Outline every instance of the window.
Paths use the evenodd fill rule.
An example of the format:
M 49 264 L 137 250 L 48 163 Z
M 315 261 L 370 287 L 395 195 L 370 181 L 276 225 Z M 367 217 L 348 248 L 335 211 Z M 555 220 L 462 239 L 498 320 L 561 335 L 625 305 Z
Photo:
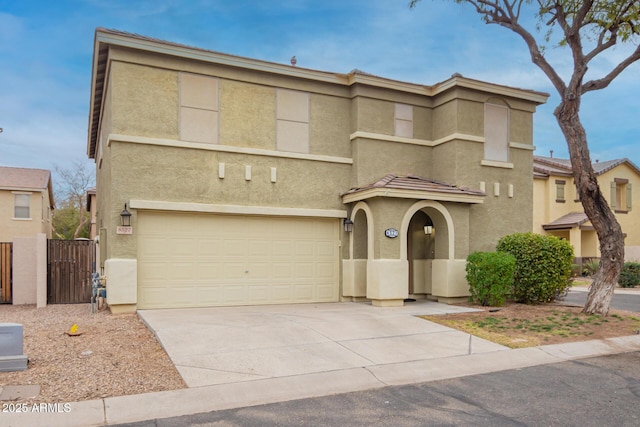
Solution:
M 395 104 L 395 116 L 394 120 L 395 132 L 395 136 L 410 138 L 413 138 L 413 108 L 411 105 L 401 104 Z
M 309 153 L 309 120 L 310 116 L 309 107 L 309 93 L 288 90 L 278 89 L 276 97 L 277 117 L 277 150 L 302 153 Z
M 611 183 L 611 209 L 618 213 L 625 213 L 632 210 L 632 188 L 631 183 L 628 182 L 628 179 L 616 178 Z
M 484 156 L 485 160 L 504 162 L 509 162 L 509 109 L 505 106 L 486 103 L 485 106 L 484 127 L 485 141 L 484 145 L 485 151 Z
M 559 203 L 565 203 L 565 187 L 566 181 L 564 180 L 557 180 L 555 181 L 556 187 L 556 202 Z
M 30 219 L 30 194 L 14 194 L 14 218 Z
M 209 143 L 218 143 L 219 100 L 218 79 L 212 77 L 187 73 L 180 73 L 180 79 L 179 83 L 180 91 L 179 97 L 180 109 L 180 138 L 185 141 Z

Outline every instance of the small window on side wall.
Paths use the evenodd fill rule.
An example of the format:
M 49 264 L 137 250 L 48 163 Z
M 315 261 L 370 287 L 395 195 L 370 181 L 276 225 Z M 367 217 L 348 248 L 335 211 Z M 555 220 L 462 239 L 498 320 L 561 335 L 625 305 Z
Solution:
M 617 213 L 626 213 L 632 210 L 632 187 L 628 180 L 628 179 L 616 178 L 611 183 L 611 208 Z
M 564 180 L 557 180 L 555 181 L 556 187 L 556 202 L 559 203 L 565 203 L 565 187 L 566 181 Z
M 26 219 L 30 219 L 30 194 L 14 194 L 14 218 Z
M 509 111 L 508 107 L 500 105 L 486 103 L 484 110 L 484 133 L 485 139 L 484 148 L 484 159 L 492 161 L 505 162 L 509 162 Z

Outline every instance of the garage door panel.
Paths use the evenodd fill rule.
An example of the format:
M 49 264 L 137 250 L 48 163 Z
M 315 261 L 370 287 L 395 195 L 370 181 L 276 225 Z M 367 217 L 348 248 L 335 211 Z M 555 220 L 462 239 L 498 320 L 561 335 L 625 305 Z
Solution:
M 339 220 L 331 219 L 193 214 L 140 211 L 138 215 L 138 308 L 183 307 L 315 302 L 338 301 L 339 245 Z

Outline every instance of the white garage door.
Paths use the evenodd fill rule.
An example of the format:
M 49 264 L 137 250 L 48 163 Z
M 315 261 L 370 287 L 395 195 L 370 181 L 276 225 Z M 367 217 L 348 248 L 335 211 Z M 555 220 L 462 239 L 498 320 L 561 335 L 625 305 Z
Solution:
M 243 216 L 139 211 L 136 231 L 138 242 L 138 309 L 246 305 L 290 303 L 333 302 L 338 301 L 339 271 L 339 220 L 286 217 Z

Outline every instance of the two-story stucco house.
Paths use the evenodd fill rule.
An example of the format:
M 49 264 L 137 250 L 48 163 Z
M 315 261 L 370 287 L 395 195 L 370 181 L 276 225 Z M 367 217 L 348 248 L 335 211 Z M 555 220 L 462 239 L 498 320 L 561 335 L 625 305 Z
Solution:
M 46 170 L 10 167 L 0 167 L 0 242 L 12 242 L 15 237 L 33 237 L 39 233 L 43 233 L 51 239 L 52 227 L 52 214 L 54 207 L 54 199 L 50 171 Z
M 551 234 L 566 239 L 573 245 L 577 264 L 582 264 L 584 259 L 599 258 L 599 242 L 595 231 L 583 210 L 574 182 L 572 168 L 570 160 L 550 157 L 534 156 L 534 204 L 533 229 L 534 233 Z M 622 228 L 625 238 L 625 260 L 640 260 L 640 216 L 637 209 L 633 210 L 633 200 L 640 200 L 640 169 L 632 162 L 625 158 L 620 159 L 596 162 L 592 165 L 602 192 L 608 196 L 608 202 Z
M 464 271 L 466 255 L 475 250 L 493 250 L 498 239 L 508 233 L 530 231 L 532 221 L 533 117 L 536 107 L 547 100 L 547 94 L 469 79 L 458 75 L 432 86 L 396 81 L 359 72 L 334 73 L 234 56 L 111 30 L 97 29 L 95 39 L 88 146 L 88 156 L 97 162 L 97 225 L 102 267 L 106 280 L 108 302 L 113 312 L 155 308 L 372 300 L 375 305 L 401 305 L 408 296 L 446 301 L 469 295 Z

